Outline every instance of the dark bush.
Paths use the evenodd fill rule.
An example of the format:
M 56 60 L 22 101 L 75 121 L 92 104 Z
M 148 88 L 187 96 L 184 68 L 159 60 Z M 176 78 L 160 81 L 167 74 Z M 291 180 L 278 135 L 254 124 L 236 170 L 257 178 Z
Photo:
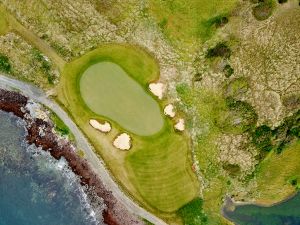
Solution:
M 257 127 L 252 133 L 252 140 L 256 147 L 261 150 L 266 151 L 268 152 L 272 150 L 273 147 L 272 142 L 273 133 L 271 129 L 271 128 L 266 125 L 264 125 Z
M 289 0 L 278 0 L 278 3 L 281 4 L 285 3 Z
M 0 71 L 6 73 L 10 73 L 11 71 L 11 65 L 7 56 L 0 54 Z
M 226 164 L 222 166 L 224 170 L 226 170 L 229 174 L 230 176 L 235 177 L 239 175 L 241 170 L 239 165 L 233 164 Z
M 221 27 L 228 23 L 229 21 L 228 17 L 223 15 L 219 15 L 219 16 L 214 17 L 210 19 L 207 21 L 207 25 L 211 27 L 211 26 L 215 26 L 217 28 Z
M 266 0 L 264 1 L 259 3 L 257 6 L 253 7 L 253 10 L 252 10 L 254 17 L 258 20 L 265 20 L 269 18 L 272 14 L 274 6 L 274 4 L 272 0 Z
M 231 54 L 231 50 L 230 49 L 226 44 L 227 43 L 219 43 L 214 47 L 209 49 L 206 56 L 207 58 L 220 57 L 229 58 Z
M 224 67 L 223 72 L 224 72 L 226 77 L 228 78 L 234 73 L 234 69 L 228 64 Z
M 207 219 L 208 221 L 206 214 L 204 213 L 202 208 L 203 204 L 203 200 L 201 198 L 197 198 L 193 200 L 180 208 L 177 212 L 178 215 L 182 218 L 184 225 L 202 225 L 207 224 Z

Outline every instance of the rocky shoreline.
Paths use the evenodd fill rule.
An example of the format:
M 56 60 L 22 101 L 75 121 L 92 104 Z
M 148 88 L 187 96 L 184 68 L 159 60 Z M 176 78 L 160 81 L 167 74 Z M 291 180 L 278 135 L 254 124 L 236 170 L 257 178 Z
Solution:
M 74 149 L 76 148 L 67 140 L 58 136 L 53 131 L 54 126 L 52 122 L 39 118 L 33 117 L 27 107 L 29 100 L 28 98 L 19 93 L 0 89 L 0 110 L 12 113 L 22 119 L 26 122 L 26 128 L 28 133 L 26 138 L 29 144 L 34 144 L 38 147 L 41 147 L 44 151 L 48 151 L 55 159 L 65 158 L 73 172 L 79 177 L 81 184 L 87 188 L 87 194 L 93 202 L 93 196 L 99 197 L 104 200 L 105 208 L 102 214 L 104 223 L 108 225 L 134 225 L 145 224 L 142 220 L 129 212 L 119 200 L 114 197 L 111 191 L 107 190 L 102 182 L 86 160 L 78 155 Z

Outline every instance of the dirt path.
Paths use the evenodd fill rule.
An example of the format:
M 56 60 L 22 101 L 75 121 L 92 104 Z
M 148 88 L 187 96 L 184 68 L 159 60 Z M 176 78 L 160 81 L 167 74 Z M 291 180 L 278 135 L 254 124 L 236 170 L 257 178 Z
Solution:
M 35 47 L 45 55 L 51 59 L 51 60 L 59 69 L 61 71 L 66 63 L 61 56 L 59 56 L 51 46 L 32 32 L 30 31 L 26 28 L 20 23 L 9 13 L 7 11 L 0 3 L 0 13 L 4 14 L 6 18 L 9 25 L 10 30 L 16 33 L 22 37 L 27 42 Z
M 92 147 L 76 125 L 69 117 L 65 111 L 56 103 L 48 98 L 48 96 L 41 90 L 31 85 L 21 81 L 12 79 L 7 77 L 3 75 L 0 75 L 0 88 L 8 89 L 13 90 L 20 90 L 22 94 L 23 94 L 36 101 L 48 107 L 56 113 L 71 130 L 75 137 L 78 148 L 84 150 L 86 158 L 91 165 L 94 170 L 99 176 L 102 181 L 108 190 L 112 191 L 113 195 L 117 198 L 123 203 L 126 208 L 134 214 L 146 219 L 152 223 L 156 225 L 167 225 L 166 223 L 157 217 L 147 211 L 138 205 L 131 199 L 124 194 L 116 183 L 112 178 L 109 172 L 106 168 L 104 163 L 94 152 Z

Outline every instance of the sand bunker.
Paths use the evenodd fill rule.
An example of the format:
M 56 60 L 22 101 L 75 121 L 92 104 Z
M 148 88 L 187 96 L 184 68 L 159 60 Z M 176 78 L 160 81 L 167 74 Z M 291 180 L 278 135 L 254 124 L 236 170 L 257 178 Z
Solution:
M 176 116 L 175 115 L 174 106 L 172 104 L 168 104 L 164 109 L 164 114 L 172 118 Z
M 129 150 L 131 147 L 131 138 L 127 133 L 123 133 L 121 134 L 114 140 L 113 145 L 117 148 L 121 150 Z
M 174 125 L 176 126 L 174 126 L 176 130 L 180 131 L 184 131 L 185 129 L 185 124 L 184 119 L 179 119 L 179 121 Z
M 111 125 L 107 122 L 106 121 L 102 124 L 97 121 L 98 120 L 91 119 L 89 122 L 92 127 L 104 133 L 107 133 L 111 131 Z
M 164 90 L 164 84 L 160 83 L 151 83 L 150 85 L 149 83 L 149 88 L 152 93 L 160 99 L 162 99 Z

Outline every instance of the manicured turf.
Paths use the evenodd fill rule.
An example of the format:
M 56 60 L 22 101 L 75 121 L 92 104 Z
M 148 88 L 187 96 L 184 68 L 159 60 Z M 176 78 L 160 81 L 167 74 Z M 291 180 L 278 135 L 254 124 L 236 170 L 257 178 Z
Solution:
M 125 129 L 136 134 L 144 136 L 151 135 L 158 132 L 163 126 L 164 121 L 158 104 L 136 81 L 126 74 L 126 73 L 121 67 L 114 63 L 108 62 L 100 62 L 89 67 L 83 74 L 80 81 L 80 92 L 86 104 L 93 112 L 111 119 L 116 122 Z
M 57 100 L 62 104 L 74 119 L 74 120 L 87 136 L 95 148 L 96 152 L 101 155 L 104 160 L 117 181 L 121 183 L 123 187 L 146 207 L 156 213 L 159 214 L 163 212 L 172 212 L 188 202 L 197 195 L 198 183 L 196 178 L 191 169 L 190 156 L 188 145 L 188 139 L 183 135 L 176 134 L 171 123 L 166 120 L 163 127 L 157 134 L 147 137 L 143 137 L 132 134 L 133 142 L 133 148 L 128 152 L 121 151 L 116 149 L 112 146 L 112 142 L 116 135 L 123 130 L 117 123 L 111 122 L 114 128 L 110 134 L 102 134 L 91 127 L 88 122 L 90 118 L 100 119 L 106 119 L 95 113 L 87 107 L 80 95 L 80 79 L 83 72 L 93 64 L 103 61 L 108 61 L 116 63 L 121 66 L 127 74 L 139 83 L 149 95 L 148 86 L 149 82 L 157 80 L 159 76 L 159 69 L 157 63 L 151 56 L 141 49 L 135 46 L 119 45 L 105 45 L 67 64 L 63 71 L 57 92 L 58 96 Z
M 139 192 L 146 201 L 153 207 L 165 212 L 171 212 L 175 211 L 186 203 L 192 200 L 196 195 L 196 189 L 197 185 L 193 182 L 193 175 L 190 169 L 191 163 L 186 156 L 188 155 L 188 145 L 185 139 L 182 135 L 176 134 L 167 130 L 158 137 L 153 138 L 149 140 L 145 140 L 135 151 L 130 152 L 127 158 L 127 167 L 130 172 L 130 175 Z

